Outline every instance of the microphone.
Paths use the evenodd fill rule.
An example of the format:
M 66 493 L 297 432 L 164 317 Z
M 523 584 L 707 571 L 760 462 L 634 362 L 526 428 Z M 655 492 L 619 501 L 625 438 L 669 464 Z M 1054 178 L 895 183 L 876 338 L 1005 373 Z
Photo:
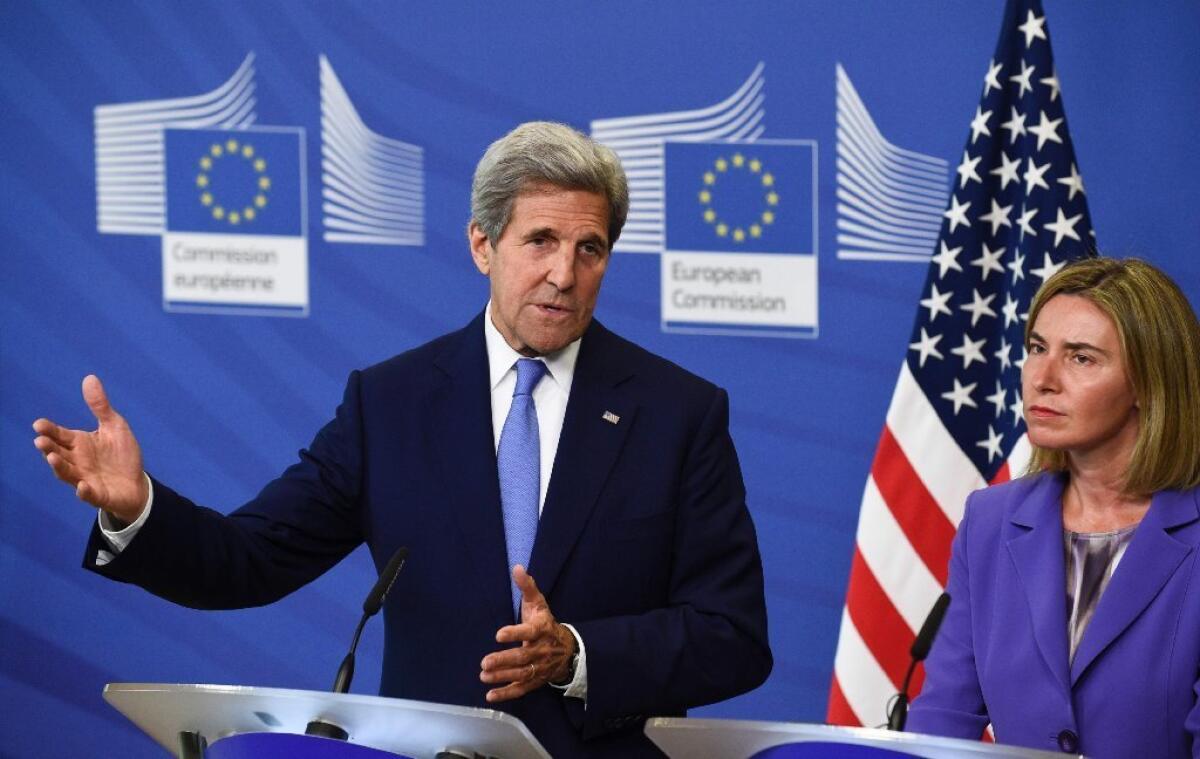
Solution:
M 347 693 L 354 673 L 356 649 L 366 622 L 380 610 L 408 556 L 408 547 L 401 546 L 396 550 L 363 603 L 363 614 L 356 628 L 349 651 L 339 666 L 332 689 L 333 693 Z M 319 720 L 314 720 L 307 725 L 306 734 L 344 740 L 348 739 L 348 733 L 339 726 Z
M 897 695 L 888 717 L 887 729 L 894 731 L 903 731 L 906 723 L 909 700 L 908 693 L 911 678 L 917 664 L 925 659 L 929 652 L 933 641 L 943 620 L 951 599 L 948 593 L 943 592 L 936 601 L 924 622 L 910 649 L 911 660 L 900 691 Z

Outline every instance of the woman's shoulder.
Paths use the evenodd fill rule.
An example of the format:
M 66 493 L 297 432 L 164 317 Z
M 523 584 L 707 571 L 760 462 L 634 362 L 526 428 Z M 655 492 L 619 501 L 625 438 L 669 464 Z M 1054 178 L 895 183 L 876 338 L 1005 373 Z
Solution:
M 965 517 L 976 523 L 996 524 L 1013 519 L 1023 520 L 1031 516 L 1045 504 L 1058 504 L 1063 486 L 1062 475 L 1058 473 L 1040 472 L 1027 475 L 975 491 L 968 498 Z

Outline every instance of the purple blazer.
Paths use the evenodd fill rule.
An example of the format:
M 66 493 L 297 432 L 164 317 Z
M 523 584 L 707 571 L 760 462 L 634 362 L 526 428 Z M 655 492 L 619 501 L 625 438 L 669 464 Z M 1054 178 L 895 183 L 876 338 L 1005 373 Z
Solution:
M 1056 474 L 1039 474 L 972 493 L 953 546 L 948 590 L 953 600 L 926 664 L 927 675 L 921 695 L 914 701 L 908 722 L 909 731 L 977 739 L 990 721 L 998 743 L 1085 753 L 1090 757 L 1200 757 L 1200 708 L 1197 704 L 1197 681 L 1200 676 L 1200 582 L 1197 564 L 1200 523 L 1197 490 L 1158 492 L 1112 577 L 1071 664 L 1068 654 L 1066 594 L 1061 499 L 1066 478 Z

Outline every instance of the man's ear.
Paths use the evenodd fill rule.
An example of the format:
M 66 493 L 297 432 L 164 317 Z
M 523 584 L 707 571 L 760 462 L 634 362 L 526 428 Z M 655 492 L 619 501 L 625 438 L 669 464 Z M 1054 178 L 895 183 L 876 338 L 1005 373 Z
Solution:
M 473 220 L 468 225 L 467 234 L 472 258 L 478 270 L 486 276 L 490 274 L 491 260 L 493 248 L 487 236 L 477 222 Z

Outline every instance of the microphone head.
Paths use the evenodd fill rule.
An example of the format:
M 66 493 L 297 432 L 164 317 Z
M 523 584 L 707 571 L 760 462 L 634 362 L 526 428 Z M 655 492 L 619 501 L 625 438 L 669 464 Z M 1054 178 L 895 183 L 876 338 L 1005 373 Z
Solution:
M 397 549 L 380 575 L 376 583 L 364 602 L 363 611 L 366 616 L 372 616 L 378 612 L 382 606 L 387 595 L 395 581 L 399 572 L 407 558 L 409 553 L 407 547 L 402 546 Z
M 934 639 L 941 624 L 950 602 L 950 594 L 943 592 L 936 601 L 914 641 L 910 650 L 910 654 L 914 661 L 923 661 L 928 654 Z

